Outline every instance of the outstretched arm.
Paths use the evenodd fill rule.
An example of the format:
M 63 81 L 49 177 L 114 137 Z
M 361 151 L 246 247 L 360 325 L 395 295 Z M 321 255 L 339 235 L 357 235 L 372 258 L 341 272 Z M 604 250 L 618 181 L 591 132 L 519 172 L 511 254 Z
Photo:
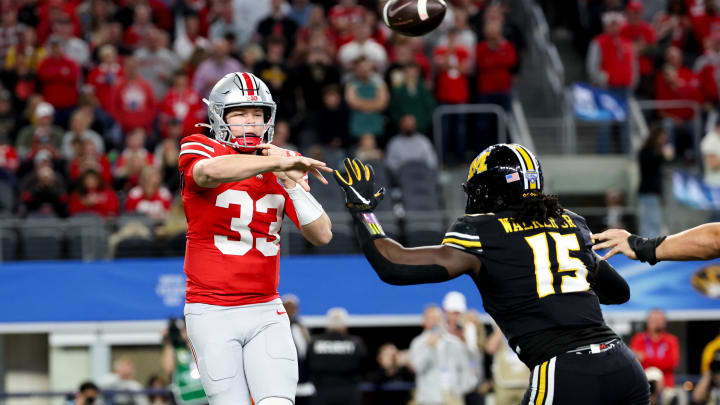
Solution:
M 661 260 L 681 261 L 694 260 L 708 260 L 720 257 L 720 223 L 708 223 L 667 237 L 647 238 L 642 238 L 620 229 L 611 229 L 591 236 L 599 242 L 593 248 L 594 250 L 603 249 L 611 249 L 603 258 L 608 258 L 616 254 L 621 253 L 632 259 L 637 259 L 654 263 Z
M 353 217 L 355 230 L 360 245 L 367 259 L 380 278 L 387 283 L 395 285 L 404 285 L 443 282 L 465 273 L 477 274 L 480 270 L 481 262 L 475 255 L 447 246 L 437 246 L 414 248 L 406 248 L 386 236 L 372 211 L 383 196 L 384 189 L 376 189 L 372 168 L 357 160 L 345 159 L 345 175 L 335 170 L 335 178 L 344 193 L 348 209 Z

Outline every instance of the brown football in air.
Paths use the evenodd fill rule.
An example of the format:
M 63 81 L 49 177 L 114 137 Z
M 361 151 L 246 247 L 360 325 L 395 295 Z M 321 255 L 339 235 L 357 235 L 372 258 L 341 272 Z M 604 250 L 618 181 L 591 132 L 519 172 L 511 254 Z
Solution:
M 385 5 L 383 9 L 383 20 L 388 27 L 395 31 L 407 36 L 420 36 L 428 33 L 438 27 L 443 20 L 447 9 L 446 0 L 389 0 Z

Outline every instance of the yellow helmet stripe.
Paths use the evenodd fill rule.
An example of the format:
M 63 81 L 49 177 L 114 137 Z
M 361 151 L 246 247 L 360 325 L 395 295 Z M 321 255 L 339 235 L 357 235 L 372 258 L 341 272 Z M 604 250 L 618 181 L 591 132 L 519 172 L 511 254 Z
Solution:
M 525 148 L 517 144 L 514 145 L 519 152 L 522 156 L 524 160 L 528 170 L 536 170 L 535 167 L 533 160 Z

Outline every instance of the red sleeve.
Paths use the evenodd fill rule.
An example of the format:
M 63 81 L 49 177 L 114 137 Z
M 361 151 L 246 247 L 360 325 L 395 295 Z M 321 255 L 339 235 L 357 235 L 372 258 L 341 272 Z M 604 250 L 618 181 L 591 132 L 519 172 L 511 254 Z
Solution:
M 130 192 L 129 194 L 125 201 L 125 205 L 124 210 L 127 212 L 134 212 L 137 210 L 137 206 L 140 200 L 131 196 L 130 197 Z
M 215 141 L 202 134 L 194 134 L 181 139 L 180 153 L 178 162 L 178 166 L 184 190 L 196 191 L 202 188 L 195 183 L 193 175 L 193 169 L 195 164 L 201 160 L 211 158 L 220 155 L 220 145 Z
M 78 194 L 80 193 L 72 193 L 69 200 L 69 212 L 71 216 L 83 211 L 84 207 L 82 203 L 82 197 Z
M 114 190 L 110 188 L 106 188 L 107 200 L 104 209 L 104 213 L 109 216 L 118 214 L 119 205 L 118 201 L 117 196 Z
M 642 334 L 643 333 L 636 333 L 632 338 L 630 344 L 630 348 L 634 351 L 644 351 L 644 340 Z

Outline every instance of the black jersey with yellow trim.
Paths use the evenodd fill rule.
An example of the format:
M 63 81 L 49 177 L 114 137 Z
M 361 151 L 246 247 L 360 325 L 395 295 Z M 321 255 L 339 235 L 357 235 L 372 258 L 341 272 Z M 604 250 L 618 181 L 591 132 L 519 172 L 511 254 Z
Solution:
M 530 367 L 563 352 L 592 341 L 594 336 L 602 338 L 614 335 L 605 325 L 597 296 L 591 288 L 593 282 L 592 273 L 597 264 L 597 257 L 592 250 L 591 233 L 584 218 L 566 209 L 559 218 L 551 218 L 543 222 L 522 223 L 516 220 L 512 211 L 467 215 L 458 219 L 445 234 L 442 244 L 474 254 L 482 261 L 482 270 L 473 278 L 482 296 L 484 307 L 500 327 L 521 359 Z M 561 339 L 550 339 L 549 336 L 566 335 Z M 543 342 L 540 348 L 537 342 Z

